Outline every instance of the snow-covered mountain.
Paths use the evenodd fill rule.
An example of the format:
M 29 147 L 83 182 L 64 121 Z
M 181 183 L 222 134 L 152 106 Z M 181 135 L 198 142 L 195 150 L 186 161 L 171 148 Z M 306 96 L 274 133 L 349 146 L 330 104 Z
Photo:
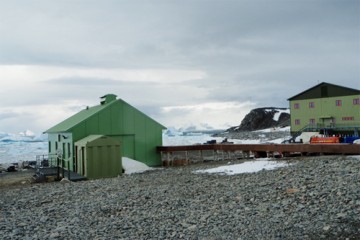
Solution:
M 170 136 L 175 135 L 181 135 L 184 133 L 208 133 L 213 134 L 218 133 L 224 131 L 230 132 L 243 131 L 254 131 L 264 129 L 274 128 L 285 127 L 290 125 L 290 110 L 287 108 L 266 107 L 262 108 L 257 108 L 250 111 L 241 121 L 240 125 L 236 126 L 227 125 L 229 126 L 222 129 L 218 129 L 205 122 L 196 124 L 192 123 L 185 123 L 181 126 L 176 127 L 172 126 L 168 127 L 165 133 Z

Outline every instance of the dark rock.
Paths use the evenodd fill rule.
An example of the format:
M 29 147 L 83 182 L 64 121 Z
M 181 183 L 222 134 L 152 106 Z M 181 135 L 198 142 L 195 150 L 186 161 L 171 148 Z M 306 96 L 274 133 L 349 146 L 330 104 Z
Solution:
M 257 108 L 250 111 L 244 118 L 239 126 L 233 127 L 227 130 L 228 132 L 237 131 L 254 131 L 263 129 L 272 128 L 285 127 L 290 125 L 290 114 L 285 112 L 281 112 L 279 116 L 274 121 L 275 114 L 279 113 L 280 111 L 287 110 L 287 108 L 279 108 L 269 107 L 267 108 Z
M 7 168 L 7 172 L 15 172 L 16 171 L 15 166 L 10 166 Z

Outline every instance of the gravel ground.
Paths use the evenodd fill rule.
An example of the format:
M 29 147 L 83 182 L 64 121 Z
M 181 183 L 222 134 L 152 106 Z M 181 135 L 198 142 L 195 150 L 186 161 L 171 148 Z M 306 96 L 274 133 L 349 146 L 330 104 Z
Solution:
M 217 166 L 214 164 L 199 164 L 182 167 L 155 170 L 140 174 L 126 175 L 116 178 L 70 183 L 60 182 L 19 186 L 8 188 L 0 188 L 0 238 L 5 239 L 360 239 L 360 157 L 342 156 L 322 156 L 318 157 L 296 158 L 289 160 L 292 164 L 288 167 L 275 170 L 229 176 L 216 174 L 194 174 L 195 170 Z
M 33 169 L 24 169 L 26 170 L 22 170 L 15 172 L 6 172 L 4 171 L 0 172 L 0 188 L 7 188 L 12 187 L 15 185 L 28 185 L 32 183 L 32 178 L 35 173 L 35 170 Z

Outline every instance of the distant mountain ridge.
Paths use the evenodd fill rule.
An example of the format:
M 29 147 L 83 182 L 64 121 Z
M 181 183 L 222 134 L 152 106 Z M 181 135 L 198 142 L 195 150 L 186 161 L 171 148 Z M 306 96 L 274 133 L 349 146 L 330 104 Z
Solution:
M 235 126 L 228 129 L 227 128 L 227 132 L 233 132 L 252 131 L 261 130 L 271 128 L 276 128 L 290 126 L 290 110 L 287 108 L 264 107 L 262 108 L 257 108 L 250 111 L 244 118 L 239 126 Z

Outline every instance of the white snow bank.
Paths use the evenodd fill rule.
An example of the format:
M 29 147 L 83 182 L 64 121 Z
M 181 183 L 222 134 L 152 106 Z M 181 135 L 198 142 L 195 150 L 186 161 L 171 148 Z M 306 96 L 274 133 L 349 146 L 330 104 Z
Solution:
M 265 109 L 266 112 L 271 112 L 275 110 L 275 115 L 274 113 L 273 119 L 274 121 L 278 121 L 280 116 L 282 113 L 286 113 L 290 114 L 290 109 Z
M 277 127 L 265 129 L 253 131 L 254 132 L 290 132 L 290 126 L 285 126 L 287 127 Z
M 217 173 L 229 175 L 232 175 L 244 173 L 251 173 L 260 171 L 264 169 L 265 170 L 271 170 L 276 168 L 289 166 L 289 164 L 281 162 L 272 161 L 268 161 L 271 159 L 270 158 L 263 158 L 258 160 L 247 162 L 243 162 L 245 163 L 231 165 L 223 166 L 215 168 L 200 170 L 195 171 L 195 173 Z
M 149 167 L 145 164 L 141 162 L 137 161 L 127 157 L 122 157 L 122 165 L 125 172 L 125 174 L 140 173 L 150 170 L 153 170 L 154 168 Z
M 290 114 L 290 109 L 282 110 L 277 109 L 277 111 L 274 115 L 273 120 L 275 121 L 279 121 L 279 118 L 282 113 L 286 113 Z
M 230 139 L 232 138 L 228 139 L 229 142 L 233 142 L 235 144 L 259 144 L 261 143 L 261 139 L 251 139 L 253 140 L 249 139 Z
M 215 141 L 220 142 L 225 138 L 217 137 L 211 137 L 211 135 L 209 134 L 201 134 L 197 135 L 184 135 L 186 136 L 177 135 L 173 136 L 163 135 L 162 140 L 163 138 L 163 146 L 169 146 L 186 145 L 201 144 L 205 143 L 210 140 L 217 140 Z

